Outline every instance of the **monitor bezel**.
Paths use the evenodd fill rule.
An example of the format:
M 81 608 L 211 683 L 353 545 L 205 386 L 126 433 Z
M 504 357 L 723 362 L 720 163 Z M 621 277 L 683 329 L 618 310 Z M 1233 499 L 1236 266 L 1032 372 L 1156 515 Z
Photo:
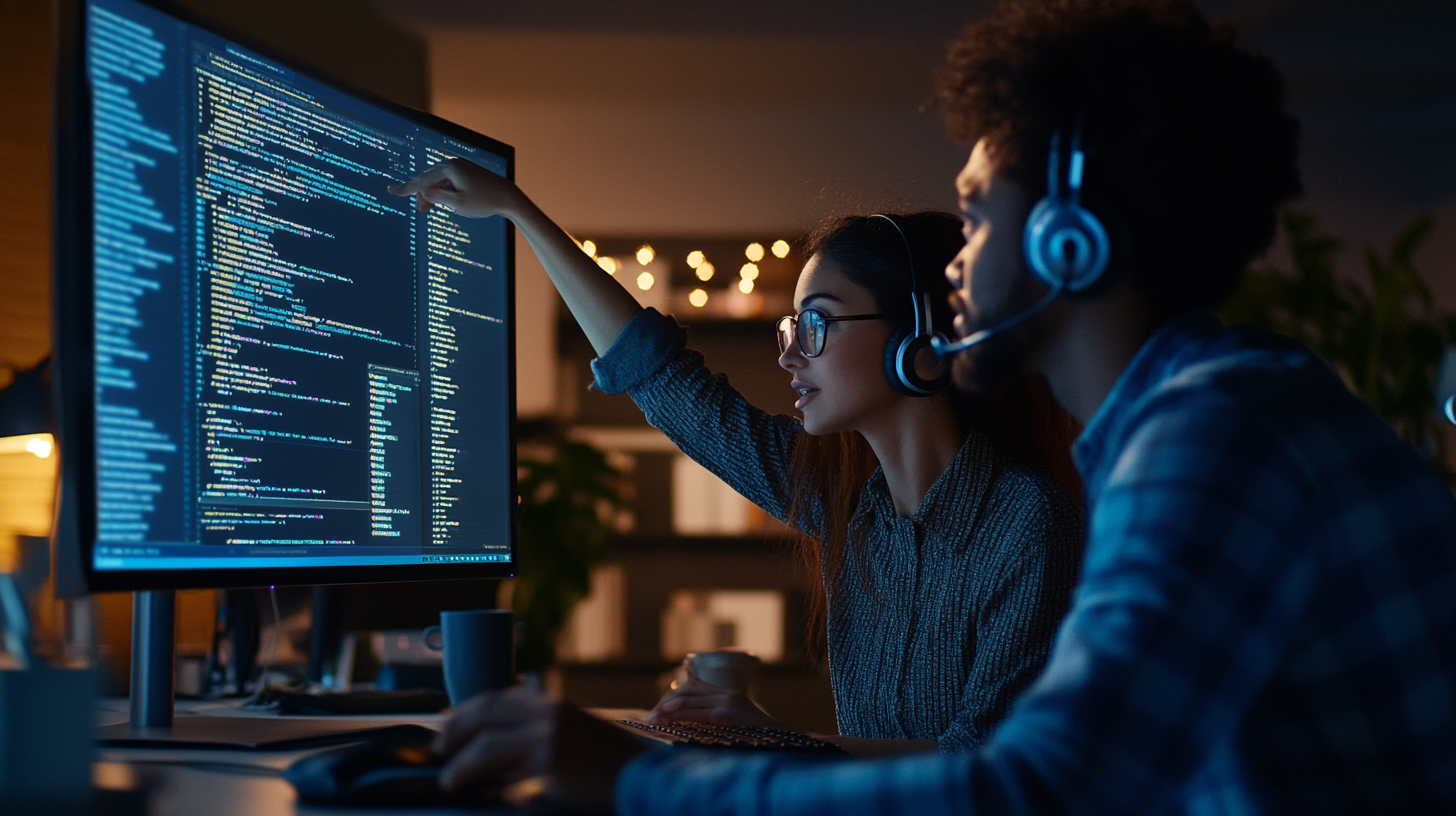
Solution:
M 86 0 L 62 0 L 56 5 L 52 183 L 54 422 L 60 461 L 55 525 L 58 568 L 63 565 L 91 592 L 400 582 L 514 577 L 519 544 L 518 501 L 510 501 L 510 561 L 489 563 L 151 570 L 93 570 L 96 524 L 93 295 L 91 98 L 85 60 Z M 359 101 L 500 156 L 506 163 L 506 178 L 514 180 L 515 148 L 444 119 L 383 98 L 165 0 L 131 0 L 189 25 L 201 28 Z M 509 424 L 508 437 L 510 494 L 517 494 L 516 428 L 517 412 L 515 309 L 515 228 L 506 221 Z

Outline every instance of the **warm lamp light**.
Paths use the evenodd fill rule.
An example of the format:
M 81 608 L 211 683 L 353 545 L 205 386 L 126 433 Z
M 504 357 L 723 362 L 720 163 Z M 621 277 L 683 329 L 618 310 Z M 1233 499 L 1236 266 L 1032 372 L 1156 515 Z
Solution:
M 655 257 L 655 252 L 650 245 L 644 245 L 637 250 L 635 256 L 638 263 L 643 266 L 649 265 Z
M 757 242 L 753 242 L 748 245 L 745 251 L 745 255 L 749 261 L 756 263 L 762 260 L 765 254 L 763 245 Z
M 609 274 L 615 275 L 620 266 L 616 259 L 609 256 L 597 258 L 598 265 Z
M 649 272 L 644 271 L 636 277 L 636 284 L 640 290 L 646 291 L 651 289 L 655 283 L 655 277 Z
M 692 290 L 688 299 L 691 305 L 698 308 L 702 308 L 708 302 L 709 296 L 705 290 L 700 288 Z
M 695 273 L 698 278 L 703 281 L 709 281 L 713 276 L 715 269 L 711 263 L 703 260 L 696 268 Z
M 594 257 L 596 256 L 597 248 L 594 242 L 586 239 L 579 244 L 583 251 L 590 256 Z
M 49 433 L 35 434 L 0 438 L 0 455 L 28 452 L 39 458 L 45 459 L 50 457 L 54 448 L 53 436 Z
M 759 269 L 755 263 L 745 263 L 740 270 L 740 277 L 745 281 L 755 281 L 759 275 Z
M 771 247 L 771 251 L 774 256 L 781 259 L 786 258 L 790 250 L 790 246 L 785 240 L 776 240 Z
M 740 292 L 744 294 L 748 294 L 752 292 L 754 288 L 754 283 L 752 279 L 744 278 L 739 283 L 738 287 Z
M 695 269 L 699 268 L 706 260 L 703 252 L 695 250 L 688 254 L 686 261 L 689 267 Z

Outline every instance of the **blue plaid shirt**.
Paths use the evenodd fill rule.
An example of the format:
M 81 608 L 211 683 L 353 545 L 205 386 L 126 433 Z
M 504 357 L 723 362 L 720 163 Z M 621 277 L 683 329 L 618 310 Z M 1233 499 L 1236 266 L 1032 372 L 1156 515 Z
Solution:
M 656 751 L 632 761 L 619 780 L 617 803 L 622 813 L 765 814 L 1120 813 L 1456 813 L 1456 501 L 1424 461 L 1346 389 L 1326 364 L 1296 344 L 1250 326 L 1226 330 L 1209 314 L 1174 320 L 1144 345 L 1078 441 L 1074 452 L 1088 492 L 1089 528 L 1083 576 L 1045 672 L 980 751 L 960 755 L 824 762 L 686 751 Z

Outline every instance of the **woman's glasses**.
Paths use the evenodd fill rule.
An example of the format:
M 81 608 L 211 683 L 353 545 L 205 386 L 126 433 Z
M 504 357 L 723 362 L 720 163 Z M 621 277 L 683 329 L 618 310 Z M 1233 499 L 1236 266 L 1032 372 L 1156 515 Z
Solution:
M 816 309 L 808 309 L 795 316 L 784 316 L 777 321 L 776 330 L 778 345 L 781 353 L 785 352 L 796 339 L 800 350 L 803 355 L 810 358 L 819 356 L 824 348 L 828 324 L 835 322 L 880 319 L 889 319 L 883 314 L 866 314 L 828 317 Z

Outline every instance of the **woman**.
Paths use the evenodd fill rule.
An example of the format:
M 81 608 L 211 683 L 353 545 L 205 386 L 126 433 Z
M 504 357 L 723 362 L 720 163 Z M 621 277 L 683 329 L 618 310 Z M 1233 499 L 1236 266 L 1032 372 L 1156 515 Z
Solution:
M 913 323 L 911 258 L 931 294 L 935 323 L 949 326 L 948 286 L 940 272 L 961 246 L 958 218 L 942 213 L 839 219 L 813 236 L 795 292 L 796 316 L 780 321 L 780 365 L 791 373 L 803 420 L 756 410 L 720 376 L 710 375 L 674 320 L 640 306 L 622 286 L 593 262 L 513 184 L 464 160 L 455 158 L 390 191 L 413 196 L 422 211 L 443 203 L 467 217 L 506 216 L 523 232 L 600 357 L 592 364 L 597 386 L 607 393 L 628 392 L 651 421 L 689 455 L 751 500 L 802 533 L 801 553 L 823 586 L 829 661 L 843 746 L 857 753 L 971 749 L 984 741 L 1014 699 L 1040 672 L 1075 580 L 1082 539 L 1080 507 L 1054 473 L 1075 484 L 1068 451 L 1075 429 L 1040 380 L 1024 380 L 989 398 L 943 392 L 927 398 L 902 395 L 887 378 L 886 349 Z M 668 694 L 651 715 L 656 719 L 689 718 L 744 725 L 779 725 L 742 696 L 690 680 Z

